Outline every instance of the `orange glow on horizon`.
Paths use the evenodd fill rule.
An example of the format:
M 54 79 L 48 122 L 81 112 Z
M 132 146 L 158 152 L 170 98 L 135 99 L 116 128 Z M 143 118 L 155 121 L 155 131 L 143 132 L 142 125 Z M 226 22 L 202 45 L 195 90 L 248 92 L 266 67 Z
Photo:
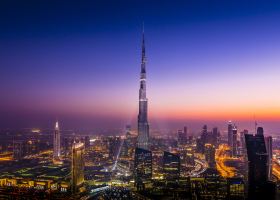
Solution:
M 157 118 L 162 118 L 179 119 L 177 120 L 184 119 L 201 119 L 222 120 L 229 119 L 250 120 L 256 118 L 256 119 L 269 120 L 280 120 L 280 108 L 274 108 L 252 109 L 247 109 L 240 107 L 242 108 L 230 109 L 217 108 L 205 109 L 206 110 L 201 109 L 191 110 L 183 109 L 179 111 L 178 109 L 176 110 L 157 110 L 152 112 L 152 115 Z

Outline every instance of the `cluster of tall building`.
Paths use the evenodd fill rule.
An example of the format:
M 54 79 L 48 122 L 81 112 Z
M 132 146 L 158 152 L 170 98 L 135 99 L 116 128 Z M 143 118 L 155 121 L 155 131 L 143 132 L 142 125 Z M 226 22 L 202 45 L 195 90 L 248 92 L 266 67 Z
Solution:
M 258 127 L 255 134 L 249 134 L 248 130 L 241 131 L 239 137 L 238 136 L 237 127 L 229 120 L 228 127 L 228 145 L 231 150 L 231 156 L 236 157 L 244 156 L 243 157 L 246 163 L 246 169 L 247 173 L 244 178 L 247 179 L 248 187 L 248 199 L 262 199 L 266 198 L 269 199 L 273 199 L 275 194 L 275 183 L 271 182 L 272 174 L 272 137 L 270 136 L 264 137 L 264 131 L 262 127 Z
M 142 42 L 139 99 L 138 128 L 137 143 L 130 134 L 131 127 L 127 125 L 125 140 L 120 137 L 108 137 L 101 142 L 99 149 L 91 155 L 98 151 L 101 154 L 106 154 L 97 159 L 99 164 L 104 163 L 112 165 L 112 173 L 108 175 L 110 179 L 117 165 L 118 157 L 122 158 L 123 163 L 128 163 L 130 169 L 130 164 L 133 163 L 133 173 L 129 176 L 133 176 L 134 184 L 138 191 L 144 191 L 153 187 L 154 182 L 162 188 L 176 191 L 179 196 L 179 189 L 182 184 L 184 189 L 181 194 L 187 191 L 197 199 L 239 199 L 244 197 L 245 184 L 248 188 L 248 198 L 251 200 L 266 199 L 273 199 L 275 192 L 275 184 L 271 181 L 272 177 L 272 137 L 265 137 L 262 126 L 258 128 L 255 134 L 249 134 L 249 130 L 244 130 L 239 133 L 236 125 L 229 120 L 227 131 L 228 140 L 226 145 L 229 150 L 230 158 L 237 159 L 244 158 L 245 162 L 245 173 L 244 177 L 222 177 L 217 170 L 218 160 L 216 164 L 216 151 L 221 143 L 220 132 L 216 126 L 212 130 L 208 130 L 207 124 L 203 126 L 199 137 L 194 140 L 190 137 L 188 139 L 188 131 L 187 127 L 177 131 L 177 142 L 174 146 L 174 139 L 171 145 L 156 144 L 151 145 L 152 141 L 149 135 L 148 108 L 148 101 L 146 91 L 146 58 L 144 32 L 143 31 Z M 73 193 L 78 193 L 84 185 L 85 177 L 89 179 L 93 176 L 89 175 L 85 175 L 85 150 L 90 148 L 90 137 L 80 140 L 74 139 L 70 141 L 65 137 L 61 143 L 61 133 L 58 121 L 56 120 L 53 135 L 53 164 L 57 166 L 62 165 L 67 153 L 71 151 L 71 188 Z M 22 158 L 23 143 L 19 141 L 14 141 L 13 147 L 14 151 L 14 157 L 18 159 Z M 193 178 L 187 172 L 182 177 L 182 172 L 194 170 Z M 160 177 L 156 181 L 152 179 L 154 171 Z M 196 167 L 204 168 L 199 176 Z M 122 169 L 124 172 L 126 169 L 123 164 Z M 194 160 L 194 153 L 198 154 Z M 156 156 L 163 158 L 160 161 Z M 107 159 L 109 162 L 101 162 Z M 155 159 L 157 166 L 155 171 Z M 226 168 L 225 163 L 222 167 Z M 64 150 L 61 146 L 65 146 Z
M 248 175 L 244 177 L 248 177 L 248 195 L 249 199 L 259 199 L 260 195 L 270 192 L 271 195 L 275 189 L 274 184 L 270 182 L 272 167 L 271 161 L 272 159 L 272 138 L 270 137 L 265 138 L 263 134 L 263 129 L 260 127 L 255 135 L 249 134 L 247 130 L 242 131 L 239 137 L 238 133 L 237 126 L 230 121 L 228 124 L 228 145 L 230 148 L 230 153 L 232 157 L 245 156 L 248 162 Z M 141 73 L 140 78 L 139 101 L 138 128 L 138 135 L 137 146 L 135 150 L 134 168 L 135 170 L 135 184 L 138 190 L 143 190 L 150 183 L 152 176 L 152 153 L 149 148 L 149 138 L 148 109 L 148 101 L 146 97 L 146 62 L 145 51 L 144 34 L 143 32 L 142 48 Z M 216 127 L 211 131 L 207 131 L 207 126 L 205 125 L 202 130 L 200 138 L 197 139 L 197 151 L 204 154 L 210 169 L 216 169 L 215 156 L 215 151 L 219 144 L 220 140 L 220 133 Z M 179 183 L 181 161 L 180 156 L 172 153 L 165 151 L 163 157 L 163 171 L 166 184 L 174 184 Z M 185 126 L 184 130 L 178 130 L 178 146 L 187 145 L 187 129 Z
M 84 162 L 85 164 L 84 158 L 85 144 L 89 145 L 89 138 L 86 138 L 84 142 L 78 141 L 80 142 L 76 142 L 75 139 L 72 141 L 71 148 L 71 184 L 72 192 L 74 193 L 78 192 L 79 188 L 83 185 L 84 181 Z M 55 127 L 53 137 L 53 163 L 58 165 L 62 164 L 61 145 L 61 137 L 58 120 L 57 122 L 56 120 Z
M 204 125 L 202 129 L 201 135 L 200 138 L 197 139 L 197 151 L 200 153 L 204 153 L 205 151 L 205 145 L 208 144 L 212 144 L 216 148 L 219 143 L 220 137 L 220 133 L 217 127 L 215 127 L 211 130 L 213 131 L 208 131 L 207 125 Z

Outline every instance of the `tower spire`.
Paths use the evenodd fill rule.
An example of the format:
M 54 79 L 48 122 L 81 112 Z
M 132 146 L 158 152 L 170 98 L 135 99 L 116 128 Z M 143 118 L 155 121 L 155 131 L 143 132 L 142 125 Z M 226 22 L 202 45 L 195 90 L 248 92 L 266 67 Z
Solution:
M 145 49 L 145 40 L 144 27 L 144 23 L 143 21 L 142 34 L 142 55 L 141 62 L 142 66 L 143 68 L 144 67 L 143 69 L 142 67 L 142 69 L 145 74 L 145 65 L 146 60 Z

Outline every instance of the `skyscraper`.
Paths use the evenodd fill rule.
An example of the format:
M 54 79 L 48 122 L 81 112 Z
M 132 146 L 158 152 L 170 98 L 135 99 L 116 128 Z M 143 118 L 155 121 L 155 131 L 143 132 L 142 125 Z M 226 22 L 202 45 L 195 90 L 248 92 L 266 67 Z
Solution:
M 149 147 L 149 133 L 148 114 L 148 100 L 146 97 L 146 65 L 145 46 L 144 34 L 144 30 L 143 28 L 142 39 L 142 49 L 141 68 L 140 80 L 139 99 L 139 105 L 138 124 L 138 133 L 137 144 L 139 148 L 148 149 Z
M 229 121 L 228 124 L 228 144 L 231 148 L 232 147 L 233 139 L 233 135 L 232 131 L 233 129 L 233 125 L 231 121 Z
M 256 135 L 249 134 L 245 134 L 245 140 L 247 149 L 248 163 L 248 195 L 249 199 L 273 199 L 275 186 L 273 183 L 268 181 L 268 156 L 265 144 L 265 141 L 262 127 L 258 127 Z
M 266 151 L 267 149 L 268 157 L 268 180 L 271 180 L 272 176 L 272 137 L 270 136 L 266 137 L 265 136 Z
M 207 125 L 204 125 L 202 128 L 202 132 L 201 134 L 200 141 L 198 141 L 198 145 L 197 147 L 199 152 L 204 153 L 205 153 L 205 144 L 208 142 L 209 136 L 207 129 Z
M 75 193 L 77 192 L 79 187 L 84 183 L 84 144 L 80 142 L 76 144 L 75 140 L 72 146 L 72 163 L 71 167 L 72 185 L 72 192 Z
M 178 139 L 178 145 L 186 145 L 187 143 L 187 128 L 185 125 L 184 130 L 178 130 L 177 134 L 179 135 L 177 135 Z
M 249 133 L 248 130 L 244 129 L 241 133 L 240 131 L 240 137 L 241 151 L 241 155 L 247 156 L 246 151 L 245 137 L 246 136 L 244 135 Z
M 144 190 L 149 183 L 151 183 L 152 177 L 152 152 L 148 150 L 140 148 L 136 148 L 135 151 L 135 166 L 134 170 L 135 184 L 137 188 L 137 190 Z
M 149 134 L 148 113 L 147 115 L 148 109 L 148 101 L 146 97 L 146 62 L 145 49 L 144 32 L 143 28 L 142 39 L 142 49 L 141 70 L 140 79 L 139 100 L 139 104 L 138 125 L 138 129 L 137 148 L 135 149 L 134 170 L 135 184 L 138 190 L 142 190 L 151 182 L 152 176 L 152 152 L 148 150 L 149 148 Z
M 237 128 L 235 125 L 232 129 L 232 148 L 231 146 L 232 150 L 232 156 L 237 156 L 237 147 L 238 149 L 237 144 Z
M 205 146 L 205 158 L 208 163 L 210 168 L 215 168 L 216 164 L 215 159 L 215 146 L 212 144 L 206 143 Z
M 169 152 L 164 152 L 163 159 L 163 167 L 164 177 L 166 181 L 166 185 L 171 186 L 171 187 L 175 185 L 179 184 L 180 172 L 180 156 Z
M 53 158 L 54 162 L 59 161 L 60 159 L 61 154 L 60 145 L 60 133 L 58 121 L 56 121 L 55 126 L 54 136 L 53 141 Z
M 213 134 L 212 138 L 213 138 L 212 144 L 216 146 L 214 147 L 218 147 L 220 140 L 220 135 L 219 131 L 217 127 L 214 127 L 212 131 L 212 136 Z

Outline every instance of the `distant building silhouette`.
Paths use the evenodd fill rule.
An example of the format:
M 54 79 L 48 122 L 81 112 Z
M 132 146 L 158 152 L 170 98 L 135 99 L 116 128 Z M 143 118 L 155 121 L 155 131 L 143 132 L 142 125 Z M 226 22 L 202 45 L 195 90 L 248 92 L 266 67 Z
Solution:
M 184 130 L 178 130 L 177 134 L 178 138 L 178 145 L 186 145 L 187 143 L 187 127 L 184 127 Z
M 228 124 L 228 143 L 229 147 L 231 147 L 232 149 L 233 141 L 233 125 L 231 121 L 229 121 Z

